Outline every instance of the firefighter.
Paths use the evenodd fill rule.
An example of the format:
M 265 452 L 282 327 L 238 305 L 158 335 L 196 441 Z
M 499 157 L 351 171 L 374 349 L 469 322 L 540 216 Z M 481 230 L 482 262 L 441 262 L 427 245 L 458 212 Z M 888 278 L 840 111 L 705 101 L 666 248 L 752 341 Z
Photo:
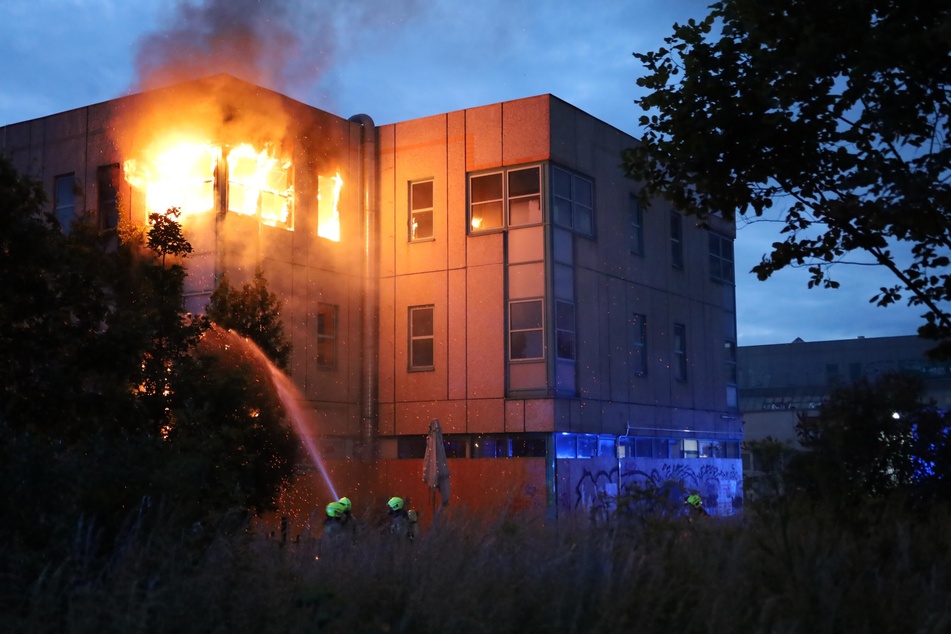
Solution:
M 704 517 L 709 515 L 704 508 L 702 499 L 700 495 L 696 493 L 692 493 L 686 498 L 684 503 L 687 508 L 688 514 L 691 518 L 696 517 Z
M 404 506 L 404 502 L 402 498 L 398 497 L 392 497 L 387 501 L 389 525 L 389 533 L 392 535 L 403 536 L 407 535 L 409 524 L 408 513 Z
M 344 534 L 344 519 L 345 509 L 344 505 L 339 502 L 331 502 L 326 507 L 326 516 L 324 520 L 323 527 L 322 539 L 333 540 Z

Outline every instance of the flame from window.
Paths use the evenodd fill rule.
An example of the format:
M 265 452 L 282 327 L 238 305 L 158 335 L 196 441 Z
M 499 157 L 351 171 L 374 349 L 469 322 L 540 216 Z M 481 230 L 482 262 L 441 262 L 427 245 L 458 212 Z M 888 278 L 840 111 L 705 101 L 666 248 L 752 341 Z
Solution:
M 317 235 L 335 242 L 340 242 L 340 227 L 339 204 L 340 192 L 343 185 L 343 181 L 338 170 L 334 177 L 327 177 L 318 175 L 318 222 Z
M 164 147 L 149 153 L 152 158 L 127 160 L 124 165 L 125 179 L 134 187 L 145 192 L 146 217 L 151 213 L 163 213 L 173 207 L 179 208 L 183 216 L 215 211 L 215 182 L 218 164 L 225 153 L 219 146 L 187 141 L 171 141 Z M 249 144 L 241 144 L 227 151 L 228 181 L 227 201 L 229 212 L 258 217 L 262 223 L 292 230 L 294 191 L 291 179 L 291 160 L 274 157 L 269 147 L 259 151 Z
M 228 157 L 229 172 L 228 207 L 229 211 L 251 216 L 260 216 L 262 223 L 292 229 L 291 218 L 291 206 L 293 202 L 293 186 L 289 184 L 289 177 L 291 162 L 287 160 L 280 161 L 271 155 L 267 148 L 259 152 L 246 143 L 230 150 Z
M 134 187 L 145 192 L 146 219 L 150 213 L 164 213 L 172 207 L 178 207 L 184 215 L 211 211 L 214 207 L 214 178 L 220 150 L 210 145 L 192 142 L 180 142 L 155 153 L 151 160 L 129 159 L 124 164 L 125 179 Z

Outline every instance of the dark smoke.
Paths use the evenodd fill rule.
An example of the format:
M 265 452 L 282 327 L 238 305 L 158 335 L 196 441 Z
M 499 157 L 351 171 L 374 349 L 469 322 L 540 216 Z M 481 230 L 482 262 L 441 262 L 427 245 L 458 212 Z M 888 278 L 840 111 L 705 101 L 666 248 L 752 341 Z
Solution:
M 322 0 L 177 0 L 165 27 L 144 37 L 138 44 L 135 64 L 138 78 L 133 91 L 146 90 L 221 73 L 226 73 L 292 96 L 308 93 L 332 64 L 341 47 L 358 46 L 360 30 L 370 28 L 401 28 L 416 14 L 417 0 L 351 0 L 343 2 Z

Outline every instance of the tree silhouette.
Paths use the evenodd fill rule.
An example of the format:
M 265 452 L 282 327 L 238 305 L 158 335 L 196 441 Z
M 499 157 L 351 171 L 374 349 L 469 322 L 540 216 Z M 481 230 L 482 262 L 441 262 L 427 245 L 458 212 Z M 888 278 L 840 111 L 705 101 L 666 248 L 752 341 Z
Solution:
M 951 109 L 951 5 L 927 0 L 776 0 L 723 0 L 713 3 L 706 19 L 676 26 L 660 50 L 635 55 L 648 72 L 636 82 L 650 92 L 637 102 L 645 113 L 639 120 L 646 131 L 641 144 L 625 152 L 624 161 L 629 176 L 644 182 L 643 197 L 663 196 L 684 212 L 703 218 L 711 215 L 761 217 L 770 212 L 779 214 L 780 236 L 753 271 L 761 280 L 788 266 L 809 266 L 809 286 L 838 287 L 829 269 L 852 254 L 864 254 L 889 271 L 897 283 L 882 287 L 870 301 L 886 306 L 904 299 L 925 311 L 919 335 L 938 341 L 931 354 L 951 357 L 951 273 L 951 148 L 948 143 Z

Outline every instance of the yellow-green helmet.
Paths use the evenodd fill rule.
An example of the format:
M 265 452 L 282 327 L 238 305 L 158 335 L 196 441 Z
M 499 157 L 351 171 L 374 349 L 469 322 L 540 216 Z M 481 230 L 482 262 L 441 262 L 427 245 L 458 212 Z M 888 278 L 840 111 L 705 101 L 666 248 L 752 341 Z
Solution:
M 690 494 L 686 499 L 685 503 L 690 505 L 696 508 L 702 508 L 702 499 L 700 495 L 696 494 Z
M 335 518 L 339 518 L 343 517 L 345 511 L 345 507 L 341 503 L 337 502 L 332 502 L 327 505 L 326 509 L 326 513 L 328 517 Z
M 398 511 L 403 508 L 404 503 L 402 498 L 396 497 L 392 497 L 387 501 L 387 506 L 393 511 Z
M 342 505 L 345 511 L 349 512 L 351 510 L 352 506 L 350 499 L 347 497 L 343 497 L 338 500 L 338 503 Z

